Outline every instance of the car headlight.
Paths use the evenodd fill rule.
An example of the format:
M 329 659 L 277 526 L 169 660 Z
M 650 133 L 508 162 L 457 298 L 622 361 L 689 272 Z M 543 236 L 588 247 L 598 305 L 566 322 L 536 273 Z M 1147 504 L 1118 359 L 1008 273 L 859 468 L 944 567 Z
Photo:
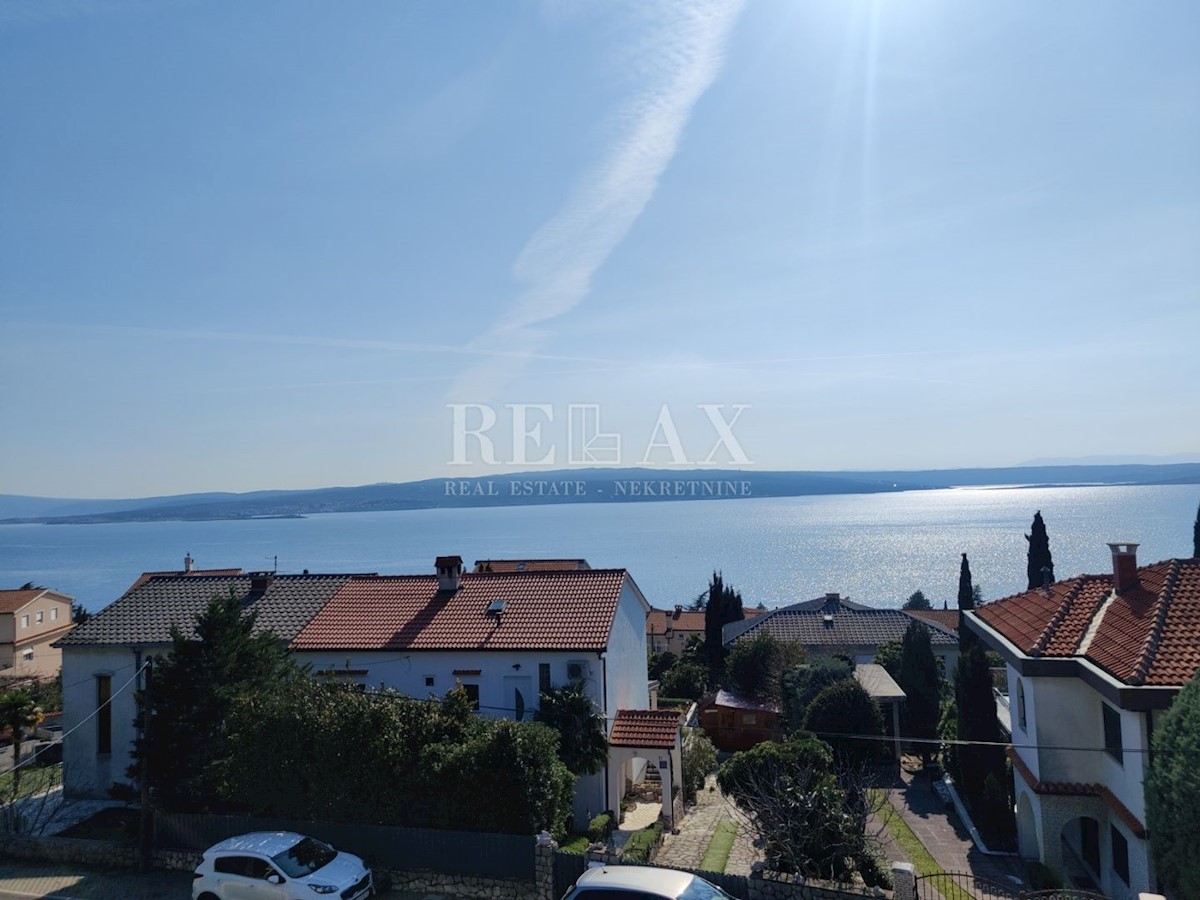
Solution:
M 337 890 L 336 886 L 324 884 L 309 884 L 309 887 L 315 892 L 319 894 L 331 894 Z

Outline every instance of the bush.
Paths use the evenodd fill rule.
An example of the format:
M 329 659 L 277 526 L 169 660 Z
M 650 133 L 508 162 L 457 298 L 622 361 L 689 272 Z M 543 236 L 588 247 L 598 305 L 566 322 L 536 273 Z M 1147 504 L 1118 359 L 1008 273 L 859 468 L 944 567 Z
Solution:
M 884 744 L 861 737 L 835 737 L 827 735 L 837 734 L 883 736 L 883 720 L 878 705 L 854 679 L 846 679 L 825 688 L 809 704 L 804 721 L 804 728 L 824 739 L 833 749 L 835 757 L 844 766 L 858 766 L 878 758 L 884 750 Z
M 707 692 L 708 673 L 705 667 L 697 663 L 684 660 L 678 662 L 663 674 L 660 680 L 660 692 L 666 696 L 686 698 L 693 701 L 700 699 Z
M 1195 678 L 1183 688 L 1163 715 L 1156 720 L 1152 746 L 1154 751 L 1145 784 L 1146 790 L 1147 822 L 1157 873 L 1166 889 L 1182 897 L 1200 897 L 1200 854 L 1196 854 L 1195 827 L 1196 810 L 1200 807 L 1200 779 L 1195 775 L 1200 753 L 1200 678 Z
M 716 769 L 717 755 L 716 747 L 703 731 L 698 728 L 687 729 L 683 744 L 683 788 L 685 802 L 693 802 L 699 791 L 703 789 L 707 776 Z
M 790 668 L 784 673 L 781 682 L 782 705 L 789 733 L 795 733 L 803 730 L 803 723 L 809 704 L 824 688 L 853 677 L 853 666 L 838 657 L 816 657 L 810 663 Z
M 622 857 L 622 862 L 645 863 L 650 861 L 651 853 L 660 841 L 663 834 L 664 828 L 662 822 L 656 822 L 633 834 L 626 843 Z
M 589 840 L 593 843 L 601 843 L 607 840 L 611 834 L 613 826 L 613 816 L 612 812 L 606 812 L 592 818 L 588 825 L 587 834 Z

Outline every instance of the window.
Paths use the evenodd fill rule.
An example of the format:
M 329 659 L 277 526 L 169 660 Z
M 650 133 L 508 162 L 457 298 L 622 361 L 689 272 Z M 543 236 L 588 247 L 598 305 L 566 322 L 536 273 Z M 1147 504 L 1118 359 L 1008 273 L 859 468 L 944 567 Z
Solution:
M 97 675 L 96 679 L 97 693 L 97 754 L 111 754 L 112 740 L 112 711 L 110 702 L 112 694 L 112 680 L 111 675 Z
M 29 628 L 29 616 L 30 615 L 26 614 L 21 616 L 21 628 Z
M 56 621 L 58 618 L 59 611 L 57 607 L 55 607 L 50 610 L 50 621 Z
M 1096 875 L 1099 875 L 1100 867 L 1099 838 L 1099 824 L 1097 820 L 1084 816 L 1081 820 L 1081 854 L 1084 861 Z
M 424 678 L 424 685 L 427 687 L 435 687 L 435 677 L 431 675 L 425 675 Z
M 1025 692 L 1022 679 L 1017 679 L 1017 707 L 1019 727 L 1023 730 L 1027 730 L 1026 715 L 1026 705 Z
M 32 648 L 24 650 L 22 657 L 24 662 L 32 662 L 34 658 L 34 653 Z
M 756 714 L 752 713 L 743 713 L 742 718 L 742 724 L 745 725 L 752 726 L 756 724 Z
M 1123 753 L 1120 714 L 1106 703 L 1102 703 L 1104 738 L 1105 749 L 1118 763 L 1123 765 Z
M 1127 886 L 1129 883 L 1129 871 L 1128 844 L 1125 838 L 1116 827 L 1110 825 L 1110 833 L 1112 852 L 1112 868 Z
M 39 610 L 36 614 L 35 620 L 37 624 L 42 624 L 44 621 L 44 612 Z
M 551 667 L 549 663 L 539 663 L 539 692 L 546 693 L 552 690 L 551 675 Z
M 248 870 L 248 865 L 251 861 L 249 857 L 235 856 L 228 856 L 226 857 L 218 857 L 214 862 L 214 871 L 219 873 L 245 876 Z
M 463 684 L 464 689 L 473 709 L 478 710 L 480 706 L 480 693 L 478 684 Z

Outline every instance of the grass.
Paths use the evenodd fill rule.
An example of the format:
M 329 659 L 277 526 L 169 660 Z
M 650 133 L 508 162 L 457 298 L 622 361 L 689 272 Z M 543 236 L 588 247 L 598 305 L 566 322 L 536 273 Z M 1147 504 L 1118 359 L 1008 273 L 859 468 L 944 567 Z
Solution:
M 724 873 L 737 831 L 737 826 L 731 821 L 724 819 L 718 825 L 711 839 L 699 866 L 701 870 L 720 873 Z
M 137 838 L 139 823 L 139 811 L 131 808 L 113 807 L 103 809 L 92 816 L 70 827 L 61 833 L 65 837 L 109 840 L 127 843 L 133 842 Z
M 584 854 L 589 845 L 589 838 L 585 833 L 583 835 L 572 835 L 565 839 L 559 848 L 563 852 L 578 854 Z
M 62 784 L 62 762 L 45 766 L 33 765 L 22 767 L 19 791 L 16 799 L 21 799 L 41 793 Z M 12 801 L 13 775 L 11 770 L 0 775 L 0 802 L 7 803 Z
M 917 876 L 946 874 L 944 870 L 904 820 L 889 802 L 883 801 L 880 814 L 892 838 L 914 865 Z M 940 893 L 948 900 L 974 900 L 971 894 L 959 886 L 948 881 L 935 883 Z M 877 803 L 882 801 L 882 795 L 877 789 L 872 792 Z

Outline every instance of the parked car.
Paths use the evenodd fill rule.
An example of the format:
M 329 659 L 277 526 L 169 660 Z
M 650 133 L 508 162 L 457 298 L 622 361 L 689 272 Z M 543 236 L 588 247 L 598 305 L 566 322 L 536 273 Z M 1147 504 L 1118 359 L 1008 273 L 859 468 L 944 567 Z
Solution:
M 699 876 L 677 870 L 647 866 L 615 865 L 587 869 L 564 896 L 563 900 L 732 900 L 729 894 Z
M 195 872 L 192 893 L 193 900 L 241 900 L 248 897 L 257 900 L 315 900 L 316 896 L 335 895 L 342 900 L 359 900 L 374 893 L 371 873 L 359 857 L 339 851 L 316 839 L 292 832 L 259 832 L 232 837 L 216 844 L 207 850 Z

